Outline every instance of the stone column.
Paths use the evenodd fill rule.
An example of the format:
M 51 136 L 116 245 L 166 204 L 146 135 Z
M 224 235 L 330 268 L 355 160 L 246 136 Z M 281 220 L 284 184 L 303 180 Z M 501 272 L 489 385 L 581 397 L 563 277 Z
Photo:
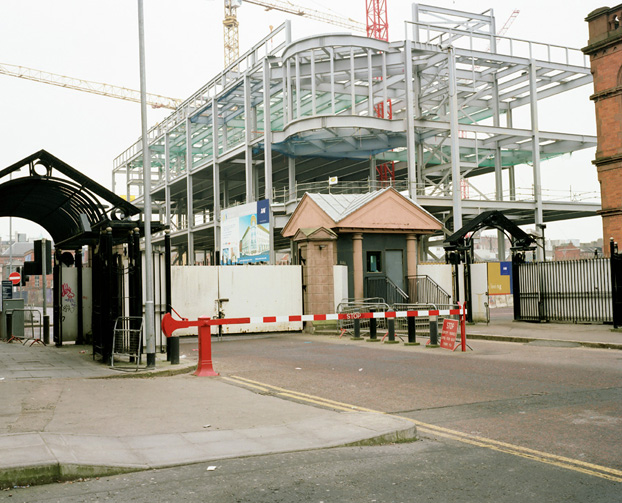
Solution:
M 363 299 L 364 295 L 363 278 L 363 246 L 362 248 L 363 237 L 363 233 L 354 233 L 352 237 L 353 243 L 353 274 L 354 296 L 355 299 Z

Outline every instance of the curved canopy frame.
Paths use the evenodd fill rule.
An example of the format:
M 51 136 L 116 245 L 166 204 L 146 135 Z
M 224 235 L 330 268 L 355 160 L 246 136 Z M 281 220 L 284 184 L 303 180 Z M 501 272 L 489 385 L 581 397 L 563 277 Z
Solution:
M 141 211 L 137 208 L 46 151 L 42 150 L 0 171 L 0 180 L 26 167 L 28 171 L 27 175 L 0 183 L 0 216 L 10 216 L 23 218 L 41 225 L 52 237 L 56 245 L 60 244 L 70 248 L 90 243 L 96 236 L 91 229 L 109 220 L 122 220 Z

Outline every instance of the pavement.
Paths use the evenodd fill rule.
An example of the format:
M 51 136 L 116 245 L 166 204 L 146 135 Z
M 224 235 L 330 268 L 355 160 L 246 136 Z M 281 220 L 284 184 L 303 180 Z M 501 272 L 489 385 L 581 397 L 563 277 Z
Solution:
M 373 412 L 334 410 L 312 406 L 241 386 L 227 377 L 197 377 L 193 375 L 198 355 L 192 344 L 185 344 L 179 365 L 170 365 L 163 354 L 157 354 L 156 370 L 149 370 L 122 362 L 112 369 L 93 359 L 91 347 L 70 344 L 60 347 L 0 342 L 0 488 L 18 486 L 203 462 L 215 462 L 220 459 L 341 446 L 389 442 L 416 438 L 416 427 L 407 419 Z M 550 345 L 575 345 L 622 350 L 622 331 L 612 331 L 611 326 L 521 323 L 502 319 L 467 326 L 467 338 Z
M 257 393 L 228 381 L 226 377 L 197 377 L 191 374 L 196 367 L 197 353 L 181 355 L 180 365 L 171 365 L 161 353 L 157 355 L 156 370 L 136 369 L 129 362 L 113 369 L 93 360 L 91 347 L 68 344 L 60 347 L 0 342 L 0 488 L 6 488 L 219 460 L 224 459 L 350 445 L 362 445 L 412 439 L 416 437 L 416 425 L 405 419 L 374 412 L 334 410 L 310 406 L 265 393 Z

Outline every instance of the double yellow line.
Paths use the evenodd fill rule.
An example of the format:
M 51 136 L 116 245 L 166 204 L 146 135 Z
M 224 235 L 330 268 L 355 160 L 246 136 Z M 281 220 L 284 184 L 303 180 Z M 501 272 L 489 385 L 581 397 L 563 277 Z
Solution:
M 617 482 L 622 482 L 622 471 L 615 469 L 581 461 L 487 438 L 468 434 L 454 430 L 421 422 L 404 416 L 396 416 L 414 423 L 417 427 L 419 432 L 505 453 L 558 467 Z M 223 377 L 221 379 L 250 388 L 259 392 L 292 399 L 337 410 L 350 412 L 357 411 L 387 414 L 383 412 L 294 391 L 237 376 Z

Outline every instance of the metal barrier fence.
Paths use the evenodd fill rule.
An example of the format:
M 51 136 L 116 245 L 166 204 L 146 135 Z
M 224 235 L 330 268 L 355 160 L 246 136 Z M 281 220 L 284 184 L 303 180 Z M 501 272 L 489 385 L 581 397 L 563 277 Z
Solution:
M 342 301 L 337 307 L 337 314 L 348 313 L 384 312 L 390 311 L 390 306 L 384 302 L 384 298 L 375 297 L 358 300 L 349 299 Z M 354 319 L 339 319 L 339 328 L 349 334 L 353 334 L 354 330 Z M 369 332 L 369 319 L 359 319 L 361 331 Z M 377 328 L 379 329 L 388 327 L 385 318 L 377 319 Z
M 515 299 L 515 319 L 521 321 L 551 321 L 579 323 L 584 322 L 601 322 L 609 323 L 613 321 L 611 267 L 609 258 L 595 258 L 591 259 L 545 262 L 522 263 L 518 265 L 518 293 L 518 303 Z
M 137 370 L 140 363 L 142 349 L 143 329 L 143 317 L 127 316 L 129 317 L 120 317 L 116 320 L 113 333 L 113 346 L 111 362 L 111 368 L 115 366 L 115 357 L 123 356 L 128 358 L 128 362 L 134 364 Z

